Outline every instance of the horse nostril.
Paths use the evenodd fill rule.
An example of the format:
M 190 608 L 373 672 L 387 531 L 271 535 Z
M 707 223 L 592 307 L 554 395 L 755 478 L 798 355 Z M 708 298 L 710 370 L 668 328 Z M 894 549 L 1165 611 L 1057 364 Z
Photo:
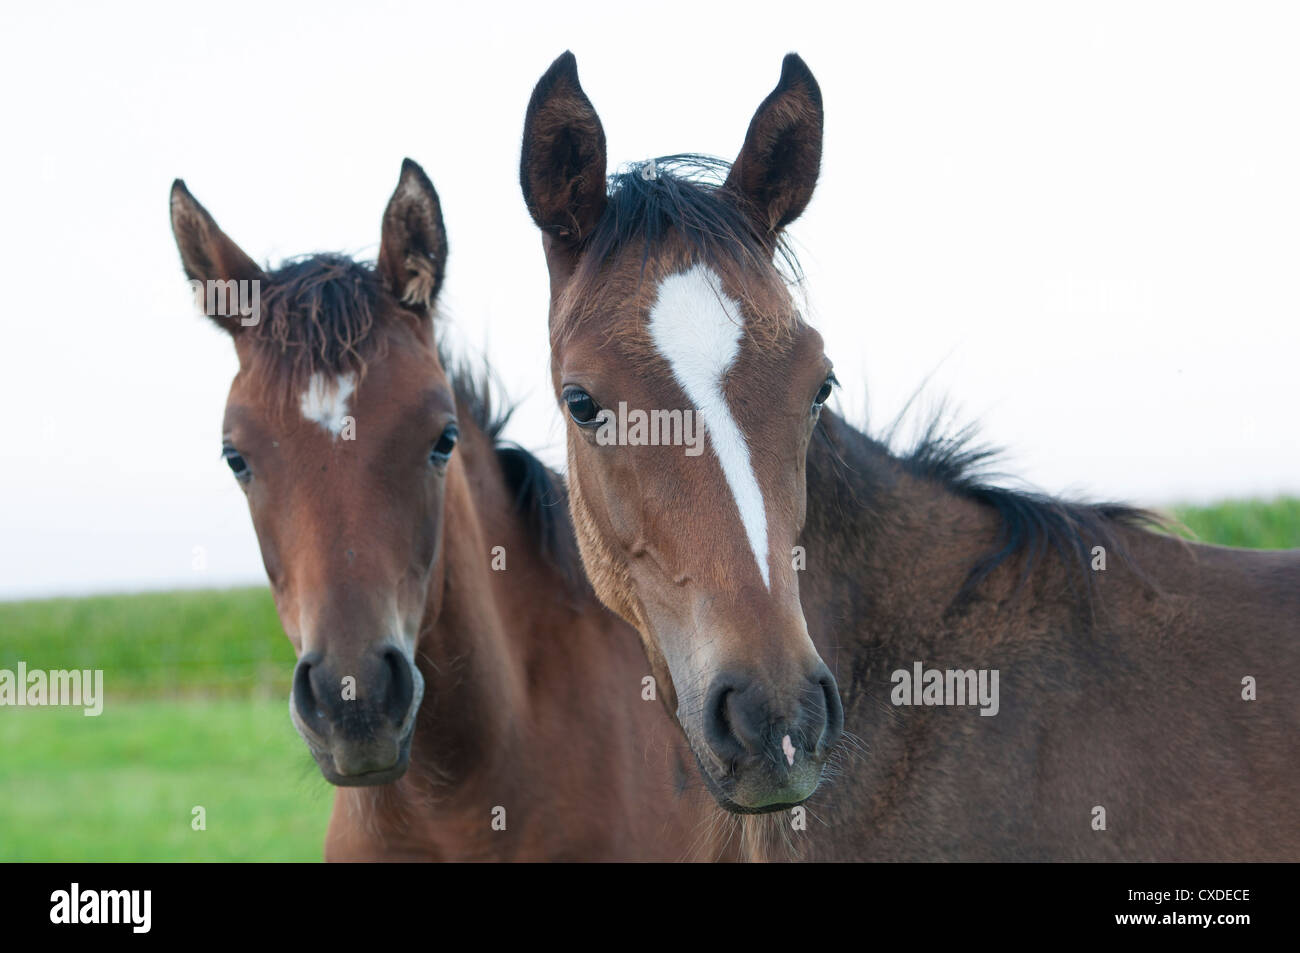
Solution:
M 414 685 L 411 664 L 400 650 L 390 646 L 383 651 L 382 658 L 386 687 L 384 711 L 387 717 L 396 724 L 402 724 L 407 716 L 414 694 Z
M 843 708 L 836 681 L 829 671 L 823 666 L 817 680 L 823 694 L 825 705 L 825 724 L 816 745 L 817 754 L 823 755 L 832 749 L 838 742 L 843 729 L 844 717 Z
M 707 696 L 704 729 L 706 740 L 713 751 L 724 763 L 737 760 L 743 756 L 763 754 L 771 745 L 774 719 L 767 690 L 756 680 L 737 682 L 734 676 L 720 676 Z
M 292 686 L 293 703 L 301 720 L 316 734 L 326 734 L 326 726 L 322 718 L 312 680 L 314 669 L 322 657 L 316 652 L 307 652 L 301 657 L 295 667 Z
M 730 699 L 734 692 L 734 687 L 728 680 L 717 679 L 706 695 L 703 728 L 706 742 L 717 757 L 724 762 L 734 759 L 742 753 L 741 743 L 733 732 L 728 710 Z

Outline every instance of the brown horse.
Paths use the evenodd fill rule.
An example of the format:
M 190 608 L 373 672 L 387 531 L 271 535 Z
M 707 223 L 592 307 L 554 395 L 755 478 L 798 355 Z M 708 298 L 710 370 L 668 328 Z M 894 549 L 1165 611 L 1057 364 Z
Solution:
M 326 779 L 339 787 L 325 847 L 326 859 L 670 859 L 727 857 L 718 808 L 696 784 L 678 733 L 659 705 L 642 700 L 647 666 L 636 636 L 600 606 L 581 574 L 561 483 L 529 453 L 498 443 L 505 417 L 494 414 L 487 385 L 461 370 L 450 374 L 435 342 L 435 303 L 448 251 L 438 197 L 424 172 L 408 159 L 383 218 L 381 249 L 375 268 L 338 256 L 316 255 L 264 271 L 231 241 L 179 180 L 171 191 L 171 217 L 185 272 L 198 286 L 231 292 L 207 313 L 230 335 L 240 361 L 225 411 L 223 453 L 247 497 L 281 622 L 298 655 L 290 701 L 292 719 Z
M 1300 711 L 1293 692 L 1300 674 L 1300 552 L 1247 552 L 1185 543 L 1147 528 L 1145 513 L 1125 507 L 1071 503 L 991 486 L 976 476 L 985 453 L 933 427 L 912 453 L 897 455 L 823 408 L 836 383 L 819 336 L 798 313 L 788 288 L 798 269 L 783 234 L 811 199 L 820 167 L 823 111 L 819 86 L 801 58 L 786 56 L 779 84 L 757 109 L 735 163 L 674 155 L 607 177 L 603 129 L 567 52 L 553 64 L 532 93 L 523 136 L 521 184 L 530 213 L 541 230 L 549 273 L 553 383 L 568 420 L 569 491 L 583 559 L 601 601 L 635 626 L 711 792 L 732 812 L 770 812 L 803 857 L 842 859 L 1300 859 Z M 664 422 L 694 413 L 707 435 L 708 453 L 692 452 Z

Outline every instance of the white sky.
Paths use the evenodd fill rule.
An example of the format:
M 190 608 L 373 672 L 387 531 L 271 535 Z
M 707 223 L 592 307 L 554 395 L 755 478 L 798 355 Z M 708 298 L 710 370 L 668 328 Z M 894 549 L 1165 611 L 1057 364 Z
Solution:
M 811 312 L 846 387 L 839 406 L 860 417 L 868 388 L 874 420 L 884 424 L 927 376 L 930 403 L 945 395 L 1011 453 L 1007 469 L 1042 489 L 1154 503 L 1300 491 L 1296 369 L 1300 347 L 1300 13 L 1288 4 L 1112 3 L 696 4 L 687 9 L 654 3 L 465 5 L 375 3 L 224 4 L 5 4 L 0 15 L 0 267 L 4 272 L 2 397 L 7 438 L 0 442 L 0 596 L 221 584 L 264 579 L 244 500 L 219 457 L 221 410 L 236 362 L 228 340 L 194 313 L 170 232 L 166 201 L 171 180 L 180 175 L 236 241 L 259 261 L 330 249 L 374 257 L 381 214 L 405 155 L 423 164 L 442 197 L 452 250 L 443 302 L 462 350 L 487 355 L 522 406 L 509 435 L 558 465 L 563 434 L 547 380 L 545 263 L 517 187 L 518 142 L 531 86 L 557 54 L 572 47 L 616 162 L 687 150 L 734 156 L 753 110 L 775 83 L 784 52 L 801 52 L 822 84 L 827 116 L 823 177 L 810 210 L 792 229 L 807 273 Z M 194 569 L 194 546 L 205 547 L 206 568 Z

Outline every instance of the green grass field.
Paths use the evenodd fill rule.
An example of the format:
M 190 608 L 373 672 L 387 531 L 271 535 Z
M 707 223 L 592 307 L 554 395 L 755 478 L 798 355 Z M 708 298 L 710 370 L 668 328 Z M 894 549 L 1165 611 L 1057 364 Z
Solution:
M 79 708 L 0 708 L 0 860 L 319 860 L 333 795 L 292 726 L 286 705 L 295 655 L 281 629 L 269 591 L 261 588 L 144 594 L 0 603 L 0 669 L 14 670 L 21 659 L 31 669 L 103 669 L 105 701 L 102 715 L 87 718 Z M 205 808 L 206 831 L 192 830 L 193 807 Z
M 87 717 L 74 708 L 6 709 L 0 717 L 0 861 L 235 861 L 319 861 L 334 790 L 323 780 L 289 720 L 286 701 L 216 699 L 156 700 L 110 698 L 101 716 Z M 193 830 L 194 807 L 203 807 L 205 830 Z
M 1190 537 L 1205 542 L 1229 546 L 1262 549 L 1283 549 L 1300 548 L 1300 498 L 1284 497 L 1271 501 L 1229 501 L 1210 506 L 1173 508 L 1173 513 L 1191 532 Z
M 14 670 L 21 659 L 31 669 L 103 669 L 106 699 L 102 715 L 88 718 L 78 709 L 0 707 L 0 861 L 227 860 L 319 860 L 333 796 L 289 722 L 287 700 L 294 655 L 280 627 L 268 590 L 257 588 L 0 603 L 0 669 Z M 1226 503 L 1205 507 L 1176 507 L 1172 511 L 1194 538 L 1211 543 L 1258 548 L 1300 548 L 1300 498 Z M 192 830 L 193 808 L 206 811 L 206 830 Z

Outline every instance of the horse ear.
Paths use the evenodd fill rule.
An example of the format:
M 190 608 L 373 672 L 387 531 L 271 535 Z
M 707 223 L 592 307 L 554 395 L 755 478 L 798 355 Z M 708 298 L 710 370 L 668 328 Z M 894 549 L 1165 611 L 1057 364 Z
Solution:
M 535 86 L 526 114 L 520 164 L 520 182 L 527 208 L 536 224 L 544 232 L 573 249 L 592 231 L 606 206 L 606 142 L 601 122 L 580 84 L 574 55 L 567 51 L 557 58 Z
M 823 109 L 820 89 L 811 71 L 798 55 L 791 53 L 784 58 L 779 83 L 759 107 L 750 123 L 743 146 L 732 167 L 724 187 L 740 197 L 761 235 L 773 237 L 802 213 L 812 196 L 820 169 L 823 135 Z
M 184 270 L 192 282 L 202 282 L 195 290 L 214 282 L 260 282 L 265 276 L 261 268 L 222 231 L 210 214 L 191 194 L 182 180 L 176 179 L 172 186 L 170 202 L 171 222 Z M 223 306 L 218 308 L 202 308 L 214 322 L 232 334 L 238 333 L 247 324 L 240 311 Z M 233 300 L 238 301 L 240 295 L 247 296 L 247 292 L 240 289 Z M 224 293 L 215 298 L 224 302 L 231 299 Z M 260 296 L 260 285 L 254 284 L 254 294 Z M 215 300 L 210 293 L 207 300 Z
M 426 173 L 417 163 L 408 158 L 403 161 L 399 182 L 384 213 L 378 267 L 392 294 L 404 304 L 430 314 L 444 277 L 448 248 L 439 197 Z

